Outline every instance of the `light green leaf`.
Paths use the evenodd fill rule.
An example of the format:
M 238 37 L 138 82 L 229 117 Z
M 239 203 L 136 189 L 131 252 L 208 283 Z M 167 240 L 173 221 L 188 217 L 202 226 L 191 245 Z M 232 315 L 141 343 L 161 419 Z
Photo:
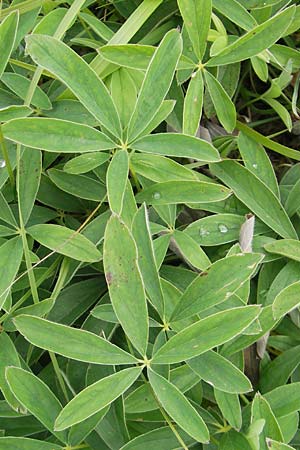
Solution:
M 76 260 L 88 262 L 95 262 L 101 260 L 101 254 L 93 243 L 83 235 L 79 234 L 75 231 L 61 225 L 47 224 L 39 224 L 28 228 L 27 231 L 36 241 L 53 251 L 70 257 Z
M 197 269 L 201 270 L 205 270 L 211 263 L 208 257 L 196 241 L 191 237 L 189 235 L 178 230 L 176 230 L 173 234 L 174 243 L 176 247 L 183 256 L 186 261 L 190 264 Z
M 26 106 L 20 105 L 11 105 L 13 106 L 9 106 L 2 108 L 0 108 L 0 122 L 5 122 L 16 118 L 20 118 L 29 116 L 32 112 L 32 109 Z
M 132 142 L 136 137 L 140 135 L 152 119 L 158 110 L 170 87 L 179 58 L 181 54 L 182 48 L 181 35 L 175 30 L 170 30 L 165 36 L 158 47 L 149 65 L 138 97 L 137 102 L 128 127 L 128 142 Z
M 189 360 L 188 364 L 192 369 L 202 379 L 219 390 L 228 393 L 242 393 L 251 391 L 252 387 L 248 378 L 234 365 L 226 358 L 214 351 L 209 351 Z
M 163 295 L 155 259 L 153 244 L 150 231 L 148 215 L 146 206 L 143 204 L 134 216 L 132 226 L 132 233 L 137 246 L 138 256 L 138 265 L 140 269 L 146 291 L 151 302 L 157 310 L 162 318 L 163 317 L 164 309 L 164 302 Z
M 37 303 L 29 305 L 24 307 L 18 308 L 15 312 L 11 312 L 8 316 L 3 323 L 4 330 L 9 331 L 16 331 L 16 328 L 13 322 L 13 319 L 18 316 L 24 314 L 42 317 L 49 313 L 54 305 L 55 301 L 52 298 L 40 301 Z M 17 364 L 8 364 L 15 366 Z
M 242 61 L 258 54 L 272 46 L 278 40 L 283 36 L 285 31 L 292 21 L 295 13 L 295 7 L 293 6 L 287 8 L 255 27 L 228 46 L 218 54 L 208 61 L 207 66 L 214 66 L 231 64 L 235 62 Z
M 232 189 L 237 198 L 243 202 L 247 207 L 265 223 L 282 237 L 291 238 L 296 238 L 296 233 L 293 226 L 279 201 L 267 186 L 248 170 L 235 161 L 226 160 L 214 165 L 211 169 L 213 173 Z
M 272 305 L 273 313 L 275 319 L 279 319 L 292 310 L 297 307 L 300 303 L 300 282 L 295 282 L 284 289 L 277 295 Z
M 40 182 L 42 167 L 42 156 L 40 151 L 33 151 L 30 149 L 25 148 L 22 153 L 20 167 L 20 172 L 18 190 L 18 200 L 20 205 L 20 209 L 24 226 L 28 222 L 34 205 Z
M 268 450 L 294 450 L 294 447 L 291 447 L 290 445 L 267 438 L 266 441 Z
M 186 432 L 197 441 L 205 443 L 209 442 L 209 432 L 202 418 L 186 398 L 179 390 L 179 389 L 162 376 L 149 369 L 148 372 L 149 381 L 154 391 L 156 396 L 163 407 L 176 423 Z
M 121 149 L 116 152 L 113 157 L 110 163 L 108 168 L 106 177 L 107 191 L 109 204 L 111 211 L 117 214 L 121 214 L 122 210 L 125 191 L 128 177 L 129 165 L 128 153 L 126 149 Z
M 288 215 L 291 217 L 297 212 L 300 207 L 300 180 L 298 180 L 291 188 L 288 193 L 288 195 L 284 205 Z
M 277 254 L 289 258 L 293 260 L 300 261 L 300 241 L 292 239 L 279 239 L 281 240 L 274 241 L 265 245 L 264 247 L 268 252 Z
M 216 111 L 217 116 L 220 122 L 228 133 L 232 132 L 235 127 L 236 123 L 236 110 L 234 105 L 229 96 L 219 81 L 209 72 L 205 69 L 204 74 L 206 86 Z
M 219 260 L 214 263 L 204 272 L 199 275 L 188 287 L 183 294 L 181 299 L 172 315 L 172 320 L 175 321 L 186 318 L 219 304 L 227 300 L 248 280 L 255 271 L 258 265 L 262 260 L 262 255 L 253 253 L 246 253 L 229 256 Z
M 94 364 L 131 364 L 137 362 L 136 358 L 127 353 L 113 344 L 98 336 L 85 330 L 81 330 L 52 322 L 32 316 L 22 315 L 14 319 L 15 326 L 22 335 L 31 343 L 36 346 L 64 356 L 73 359 Z
M 117 398 L 132 385 L 141 372 L 140 366 L 135 368 L 125 369 L 100 380 L 86 388 L 73 398 L 64 408 L 57 418 L 55 424 L 55 430 L 63 430 L 90 417 L 91 416 L 107 406 Z
M 251 413 L 252 412 L 251 416 L 252 422 L 256 421 L 260 419 L 265 419 L 265 424 L 262 432 L 259 436 L 260 450 L 267 450 L 266 438 L 273 438 L 282 442 L 283 438 L 279 425 L 269 404 L 266 399 L 257 393 L 252 403 Z
M 195 136 L 198 130 L 200 123 L 202 112 L 203 103 L 204 87 L 202 73 L 199 69 L 197 72 L 193 73 L 190 81 L 184 101 L 183 120 L 183 133 L 189 135 Z
M 279 190 L 277 181 L 275 173 L 271 162 L 268 156 L 263 147 L 260 143 L 248 136 L 244 133 L 240 131 L 238 138 L 238 146 L 246 168 L 259 178 L 263 183 L 267 185 L 272 192 L 279 198 Z
M 36 64 L 48 70 L 64 83 L 75 95 L 78 99 L 99 122 L 116 137 L 121 138 L 121 126 L 119 117 L 116 109 L 107 89 L 103 83 L 93 70 L 89 67 L 87 63 L 70 48 L 65 44 L 50 36 L 36 35 L 31 35 L 26 38 L 27 48 L 28 52 Z
M 230 191 L 222 185 L 198 181 L 168 181 L 170 182 L 157 183 L 137 194 L 136 201 L 140 203 L 145 202 L 148 204 L 157 205 L 164 205 L 185 203 L 213 202 L 217 202 L 225 199 L 230 195 Z
M 182 134 L 170 133 L 158 133 L 151 135 L 145 136 L 132 143 L 130 146 L 132 149 L 147 153 L 168 156 L 190 158 L 205 162 L 216 162 L 220 161 L 220 157 L 218 151 L 208 142 L 195 137 Z
M 289 132 L 291 132 L 293 125 L 290 113 L 289 112 L 280 102 L 272 98 L 264 97 L 263 96 L 263 100 L 276 112 L 283 122 L 287 128 Z
M 195 323 L 184 329 L 174 336 L 162 347 L 158 351 L 154 356 L 152 362 L 154 364 L 163 364 L 174 363 L 190 359 L 228 341 L 239 334 L 259 316 L 260 310 L 259 306 L 253 305 L 226 310 L 210 316 Z
M 83 199 L 101 202 L 106 195 L 106 190 L 104 185 L 100 182 L 90 177 L 83 175 L 76 175 L 68 173 L 64 171 L 53 168 L 47 171 L 50 179 L 59 189 L 72 195 Z
M 144 177 L 153 181 L 158 182 L 162 182 L 176 180 L 190 180 L 197 181 L 198 179 L 196 173 L 184 166 L 169 158 L 162 156 L 153 154 L 141 153 L 135 153 L 130 157 L 130 162 L 134 169 L 136 173 L 140 174 Z
M 21 437 L 0 437 L 0 450 L 41 450 L 41 440 L 37 440 Z M 52 443 L 43 442 L 43 450 L 63 450 L 62 447 Z
M 187 31 L 195 53 L 197 57 L 201 60 L 204 54 L 206 48 L 206 44 L 207 36 L 209 31 L 211 20 L 212 4 L 211 0 L 178 0 L 178 5 Z
M 4 136 L 8 139 L 23 145 L 33 148 L 45 150 L 50 152 L 73 153 L 83 153 L 87 152 L 105 150 L 114 148 L 116 144 L 112 141 L 106 135 L 91 127 L 81 124 L 58 119 L 36 118 L 23 118 L 11 120 L 2 126 Z
M 146 447 L 149 450 L 157 450 L 159 447 L 159 450 L 171 450 L 178 449 L 178 439 L 170 428 L 171 427 L 160 427 L 140 435 L 133 439 L 121 448 L 120 450 L 145 450 Z M 174 427 L 179 435 L 184 441 L 187 444 L 192 443 L 195 441 L 181 430 Z
M 116 314 L 125 332 L 136 348 L 143 355 L 145 355 L 148 339 L 148 320 L 146 299 L 144 287 L 138 264 L 138 256 L 136 244 L 128 228 L 116 215 L 112 215 L 107 224 L 104 238 L 103 261 L 105 273 L 109 291 L 110 298 Z
M 277 418 L 287 416 L 292 413 L 300 410 L 300 383 L 296 382 L 280 386 L 263 395 L 268 402 L 274 413 Z
M 61 441 L 65 443 L 67 438 L 66 433 L 58 432 L 54 432 L 54 423 L 57 416 L 62 411 L 62 406 L 59 401 L 46 384 L 34 375 L 20 368 L 14 367 L 8 367 L 6 370 L 6 378 L 12 392 L 24 407 L 32 414 L 52 433 Z
M 111 94 L 114 102 L 117 108 L 123 128 L 125 128 L 128 124 L 136 103 L 137 91 L 135 83 L 129 72 L 125 68 L 121 68 L 113 73 L 111 80 Z
M 5 375 L 5 371 L 7 366 L 15 366 L 19 367 L 21 365 L 18 353 L 12 341 L 8 335 L 4 331 L 0 335 L 0 389 L 6 401 L 10 407 L 17 411 L 21 410 L 20 409 L 20 404 L 11 391 L 7 383 Z
M 29 79 L 19 74 L 9 72 L 5 72 L 1 77 L 1 81 L 19 97 L 24 100 L 25 100 L 27 93 L 31 83 Z M 31 104 L 41 109 L 51 109 L 52 107 L 51 102 L 49 98 L 41 88 L 37 86 L 34 92 L 32 99 Z
M 221 412 L 224 419 L 226 419 L 230 426 L 237 430 L 240 430 L 242 423 L 242 418 L 241 407 L 238 395 L 237 394 L 229 393 L 219 390 L 215 388 L 214 391 L 214 395 L 218 406 Z
M 91 153 L 83 154 L 68 161 L 64 166 L 64 171 L 68 173 L 76 175 L 88 172 L 101 165 L 108 161 L 110 156 L 109 154 L 100 152 Z
M 235 0 L 213 0 L 213 8 L 215 9 L 236 24 L 242 28 L 246 30 L 250 30 L 255 27 L 257 23 L 255 19 L 239 1 Z
M 2 307 L 9 294 L 11 285 L 13 282 L 18 272 L 21 262 L 23 254 L 23 250 L 22 241 L 21 237 L 16 237 L 9 240 L 0 246 L 0 307 Z
M 252 447 L 247 439 L 243 434 L 232 429 L 228 431 L 230 432 L 223 433 L 223 435 L 219 443 L 219 450 L 229 450 L 238 449 L 249 450 L 253 450 L 254 447 Z
M 4 71 L 14 46 L 17 31 L 18 27 L 19 15 L 18 11 L 13 11 L 3 20 L 0 26 L 0 78 Z
M 208 246 L 214 246 L 234 241 L 238 241 L 241 227 L 245 220 L 245 219 L 242 215 L 230 214 L 216 214 L 204 217 L 193 222 L 184 230 L 184 233 L 192 237 L 199 245 Z

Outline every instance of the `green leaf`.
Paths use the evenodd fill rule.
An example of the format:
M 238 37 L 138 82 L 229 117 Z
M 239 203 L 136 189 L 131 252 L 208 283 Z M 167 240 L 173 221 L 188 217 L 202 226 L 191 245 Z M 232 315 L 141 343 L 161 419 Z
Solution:
M 146 178 L 156 182 L 160 182 L 176 180 L 182 181 L 183 180 L 190 180 L 197 181 L 198 179 L 196 173 L 184 166 L 176 162 L 169 158 L 162 156 L 153 154 L 135 153 L 130 157 L 130 163 L 133 167 L 135 172 L 141 175 Z
M 41 440 L 37 440 L 21 437 L 0 437 L 0 450 L 41 450 Z M 52 443 L 43 442 L 43 450 L 63 450 L 62 447 Z
M 197 72 L 193 73 L 190 81 L 184 101 L 183 120 L 183 133 L 189 135 L 195 136 L 198 130 L 200 123 L 202 112 L 203 103 L 204 87 L 202 73 L 199 69 Z
M 209 440 L 209 432 L 202 418 L 182 393 L 170 382 L 160 375 L 149 369 L 148 372 L 149 381 L 159 402 L 175 422 L 186 432 L 198 442 L 207 443 Z
M 248 378 L 234 365 L 226 358 L 214 351 L 209 351 L 189 360 L 188 364 L 192 369 L 196 373 L 205 381 L 219 390 L 228 393 L 242 393 L 251 391 L 252 387 Z
M 96 201 L 101 202 L 106 195 L 106 190 L 104 185 L 98 181 L 90 177 L 82 175 L 76 175 L 68 173 L 64 171 L 53 168 L 48 171 L 49 177 L 54 184 L 60 189 L 74 196 L 88 200 Z
M 204 217 L 193 222 L 184 230 L 184 233 L 193 238 L 199 245 L 208 246 L 213 246 L 239 240 L 240 229 L 245 220 L 243 216 L 232 214 L 228 214 L 216 214 Z
M 262 432 L 259 436 L 260 450 L 267 450 L 266 438 L 273 438 L 277 440 L 282 441 L 283 437 L 278 423 L 271 408 L 266 399 L 257 393 L 252 403 L 252 422 L 261 419 L 265 419 L 265 424 Z
M 0 335 L 0 389 L 6 401 L 10 407 L 17 411 L 21 410 L 19 402 L 15 397 L 8 386 L 7 381 L 5 375 L 5 371 L 7 366 L 20 366 L 20 361 L 19 356 L 15 347 L 12 341 L 8 335 L 3 331 Z
M 128 124 L 133 111 L 135 106 L 137 95 L 137 91 L 135 83 L 128 70 L 121 68 L 113 73 L 111 80 L 111 94 L 114 102 L 117 108 L 123 128 L 126 128 Z
M 300 383 L 296 382 L 280 386 L 263 395 L 268 402 L 271 408 L 277 418 L 287 416 L 292 413 L 300 410 Z
M 125 193 L 128 176 L 129 166 L 129 161 L 128 154 L 127 150 L 123 149 L 117 151 L 114 155 L 110 163 L 108 168 L 106 177 L 107 191 L 109 204 L 111 211 L 117 214 L 121 214 L 123 206 L 124 195 Z
M 288 258 L 293 260 L 300 261 L 300 241 L 293 239 L 281 239 L 279 240 L 273 241 L 265 245 L 264 247 L 268 252 L 277 254 Z
M 90 417 L 111 403 L 132 385 L 141 372 L 140 366 L 135 368 L 125 369 L 100 380 L 86 388 L 73 398 L 64 408 L 57 418 L 55 424 L 55 430 L 63 430 Z
M 215 66 L 231 64 L 235 62 L 242 61 L 258 54 L 272 46 L 273 44 L 283 36 L 285 31 L 292 21 L 295 13 L 295 7 L 293 6 L 287 8 L 255 27 L 228 46 L 208 61 L 207 66 Z
M 133 439 L 121 448 L 120 450 L 145 450 L 146 447 L 149 450 L 157 450 L 159 447 L 159 450 L 171 450 L 178 449 L 179 444 L 177 438 L 173 432 L 169 427 L 160 427 L 138 436 Z M 187 444 L 194 442 L 194 440 L 181 430 L 174 427 L 179 435 L 184 441 Z
M 182 134 L 170 133 L 159 133 L 151 135 L 145 136 L 132 143 L 130 146 L 133 150 L 137 150 L 141 152 L 166 156 L 190 158 L 205 162 L 216 162 L 220 161 L 220 157 L 218 151 L 208 142 L 195 137 Z
M 30 149 L 24 148 L 21 158 L 20 171 L 19 183 L 18 192 L 18 197 L 23 224 L 26 225 L 29 219 L 34 205 L 40 182 L 42 167 L 42 156 L 40 151 L 33 151 Z
M 295 308 L 300 304 L 300 282 L 297 282 L 290 285 L 281 291 L 276 297 L 274 301 L 272 306 L 274 318 L 278 319 L 282 317 L 289 312 Z
M 186 318 L 226 301 L 230 297 L 247 281 L 256 270 L 257 266 L 262 260 L 262 254 L 247 253 L 229 256 L 219 260 L 214 263 L 204 272 L 199 275 L 188 287 L 183 294 L 176 308 L 172 315 L 172 320 L 175 321 Z
M 14 312 L 10 313 L 3 323 L 3 328 L 7 331 L 16 331 L 15 324 L 14 326 L 13 319 L 16 317 L 23 314 L 31 315 L 35 316 L 42 317 L 49 313 L 53 307 L 55 302 L 52 298 L 43 300 L 31 305 L 19 308 Z M 15 366 L 17 364 L 8 364 Z
M 189 235 L 178 230 L 175 230 L 173 234 L 173 242 L 175 246 L 183 256 L 186 261 L 190 264 L 197 269 L 201 270 L 205 270 L 211 263 L 207 255 L 206 254 L 194 239 L 189 236 Z
M 219 446 L 219 450 L 229 450 L 238 449 L 249 450 L 253 450 L 253 448 L 250 444 L 246 437 L 241 433 L 232 429 L 228 431 L 230 432 L 223 433 L 223 435 L 220 441 Z
M 272 98 L 264 97 L 263 96 L 263 101 L 264 101 L 276 112 L 283 122 L 287 128 L 289 132 L 291 132 L 293 125 L 291 116 L 288 110 L 278 101 Z
M 76 175 L 88 172 L 103 164 L 109 160 L 110 155 L 106 153 L 98 152 L 94 152 L 96 153 L 91 153 L 83 154 L 68 161 L 64 166 L 64 171 L 68 173 Z
M 279 198 L 279 190 L 277 181 L 275 173 L 273 167 L 269 158 L 262 145 L 258 142 L 253 139 L 240 131 L 238 139 L 238 146 L 246 168 L 259 178 L 263 183 L 267 185 L 272 192 Z
M 8 62 L 9 58 L 14 46 L 17 30 L 18 29 L 19 15 L 18 11 L 13 11 L 3 20 L 0 26 L 0 56 L 1 54 L 0 61 L 0 78 L 3 73 Z
M 239 1 L 235 0 L 213 0 L 213 7 L 219 12 L 236 24 L 240 27 L 246 30 L 250 30 L 255 27 L 257 23 L 255 19 Z
M 2 307 L 9 294 L 11 286 L 18 272 L 21 262 L 23 254 L 23 250 L 22 241 L 21 237 L 16 237 L 9 240 L 0 246 L 0 307 Z
M 248 170 L 235 161 L 226 160 L 214 165 L 211 169 L 213 173 L 232 189 L 237 198 L 243 202 L 246 206 L 266 224 L 282 237 L 291 238 L 295 238 L 296 234 L 295 230 L 282 206 L 271 190 L 267 186 Z
M 175 30 L 170 30 L 165 36 L 158 47 L 148 67 L 136 104 L 135 109 L 130 120 L 128 128 L 128 142 L 131 142 L 140 135 L 152 119 L 158 110 L 170 87 L 179 58 L 181 54 L 182 48 L 181 35 Z
M 158 311 L 161 317 L 163 317 L 164 309 L 164 300 L 154 254 L 153 241 L 152 243 L 147 210 L 145 205 L 142 205 L 133 218 L 132 229 L 132 233 L 137 246 L 138 256 L 138 264 L 143 280 L 144 285 L 150 301 Z
M 216 314 L 212 315 L 193 324 L 184 329 L 174 336 L 162 347 L 158 351 L 154 356 L 152 362 L 154 364 L 163 364 L 174 363 L 190 359 L 228 341 L 239 334 L 259 316 L 261 309 L 257 306 L 252 305 L 243 307 L 226 310 Z
M 46 384 L 34 375 L 20 368 L 14 367 L 8 367 L 6 370 L 6 378 L 12 392 L 24 407 L 32 414 L 52 433 L 61 441 L 65 443 L 67 438 L 66 433 L 56 432 L 54 430 L 54 423 L 57 416 L 62 411 L 62 406 L 58 400 Z
M 76 152 L 81 153 L 111 149 L 117 145 L 104 134 L 89 126 L 58 119 L 36 118 L 22 118 L 12 120 L 3 125 L 2 129 L 4 136 L 8 139 L 23 145 L 33 148 L 45 150 L 51 152 L 72 153 Z
M 127 335 L 141 355 L 145 355 L 148 339 L 148 319 L 146 299 L 144 287 L 138 264 L 138 256 L 136 244 L 128 228 L 116 215 L 112 215 L 107 224 L 104 238 L 103 263 L 111 301 L 118 319 Z
M 300 209 L 300 180 L 298 180 L 291 188 L 289 191 L 287 198 L 284 205 L 288 215 L 291 217 Z
M 224 418 L 226 419 L 230 426 L 237 430 L 240 430 L 242 423 L 242 418 L 241 407 L 238 395 L 237 394 L 229 393 L 219 390 L 215 388 L 214 391 L 214 395 L 218 406 Z
M 289 445 L 267 438 L 266 440 L 267 446 L 268 449 L 273 450 L 294 450 L 294 447 L 292 447 Z
M 71 427 L 68 436 L 68 442 L 71 447 L 75 447 L 85 440 L 86 437 L 90 435 L 90 434 L 97 426 L 103 419 L 106 415 L 110 408 L 110 404 L 97 413 L 93 415 L 87 419 Z
M 25 100 L 27 93 L 31 83 L 29 79 L 19 74 L 6 72 L 1 76 L 1 81 L 19 97 L 24 100 Z M 32 99 L 31 104 L 41 109 L 51 109 L 52 107 L 51 102 L 49 98 L 41 88 L 37 86 L 34 92 Z
M 0 122 L 4 122 L 8 121 L 12 119 L 25 117 L 29 116 L 32 112 L 32 109 L 26 106 L 20 105 L 11 105 L 13 106 L 9 106 L 2 108 L 0 108 Z
M 165 205 L 183 203 L 198 203 L 202 201 L 205 202 L 217 202 L 225 199 L 230 195 L 230 191 L 222 185 L 198 181 L 168 181 L 170 182 L 157 183 L 137 194 L 136 201 L 139 203 L 145 202 L 152 205 Z
M 205 69 L 204 74 L 206 86 L 216 111 L 217 116 L 220 122 L 228 133 L 232 132 L 235 127 L 236 123 L 236 110 L 234 105 L 229 96 L 219 81 L 209 72 Z
M 36 346 L 64 356 L 73 359 L 94 364 L 131 364 L 137 362 L 136 358 L 127 353 L 113 344 L 98 336 L 90 332 L 73 328 L 32 316 L 22 315 L 14 319 L 15 326 L 22 335 L 31 343 Z
M 207 36 L 209 31 L 211 20 L 212 4 L 211 0 L 178 0 L 178 5 L 187 31 L 195 53 L 200 61 L 205 53 Z
M 116 137 L 121 138 L 121 126 L 119 117 L 115 106 L 106 87 L 100 79 L 84 60 L 65 44 L 50 36 L 36 35 L 31 35 L 26 38 L 27 50 L 30 55 L 36 64 L 48 70 L 66 85 L 75 95 L 78 99 L 99 122 Z

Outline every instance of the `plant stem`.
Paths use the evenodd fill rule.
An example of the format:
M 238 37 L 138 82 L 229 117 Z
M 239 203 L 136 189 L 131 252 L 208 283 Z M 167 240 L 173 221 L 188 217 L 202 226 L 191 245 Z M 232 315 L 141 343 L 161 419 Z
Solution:
M 64 396 L 67 402 L 69 402 L 69 398 L 65 384 L 64 380 L 61 373 L 59 365 L 57 361 L 56 355 L 53 352 L 49 351 L 49 355 L 51 359 L 51 361 L 59 383 Z

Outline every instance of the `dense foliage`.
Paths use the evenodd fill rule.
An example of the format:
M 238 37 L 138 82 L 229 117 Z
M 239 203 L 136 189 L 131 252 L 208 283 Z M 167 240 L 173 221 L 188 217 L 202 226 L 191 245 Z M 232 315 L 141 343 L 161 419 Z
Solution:
M 279 450 L 300 448 L 298 413 L 300 409 L 300 170 L 298 96 L 300 80 L 300 57 L 299 46 L 300 6 L 292 0 L 129 0 L 101 1 L 3 0 L 0 16 L 0 301 L 0 450 L 151 450 L 200 449 L 207 450 Z

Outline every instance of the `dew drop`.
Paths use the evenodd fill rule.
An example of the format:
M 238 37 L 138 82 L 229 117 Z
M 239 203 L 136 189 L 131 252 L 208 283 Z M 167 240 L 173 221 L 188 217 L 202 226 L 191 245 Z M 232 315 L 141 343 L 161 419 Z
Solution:
M 207 229 L 200 227 L 199 232 L 200 236 L 203 237 L 208 236 L 210 233 Z
M 5 160 L 1 159 L 0 160 L 0 168 L 5 168 L 6 165 Z
M 226 299 L 232 296 L 234 294 L 231 292 L 227 292 L 225 296 Z
M 251 165 L 253 166 L 252 167 L 255 169 L 257 169 L 257 167 L 258 167 L 256 163 L 255 163 Z
M 228 230 L 227 226 L 223 224 L 219 224 L 218 227 L 219 231 L 224 234 L 228 232 Z
M 158 200 L 161 198 L 161 194 L 158 192 L 154 192 L 153 195 L 153 199 Z

